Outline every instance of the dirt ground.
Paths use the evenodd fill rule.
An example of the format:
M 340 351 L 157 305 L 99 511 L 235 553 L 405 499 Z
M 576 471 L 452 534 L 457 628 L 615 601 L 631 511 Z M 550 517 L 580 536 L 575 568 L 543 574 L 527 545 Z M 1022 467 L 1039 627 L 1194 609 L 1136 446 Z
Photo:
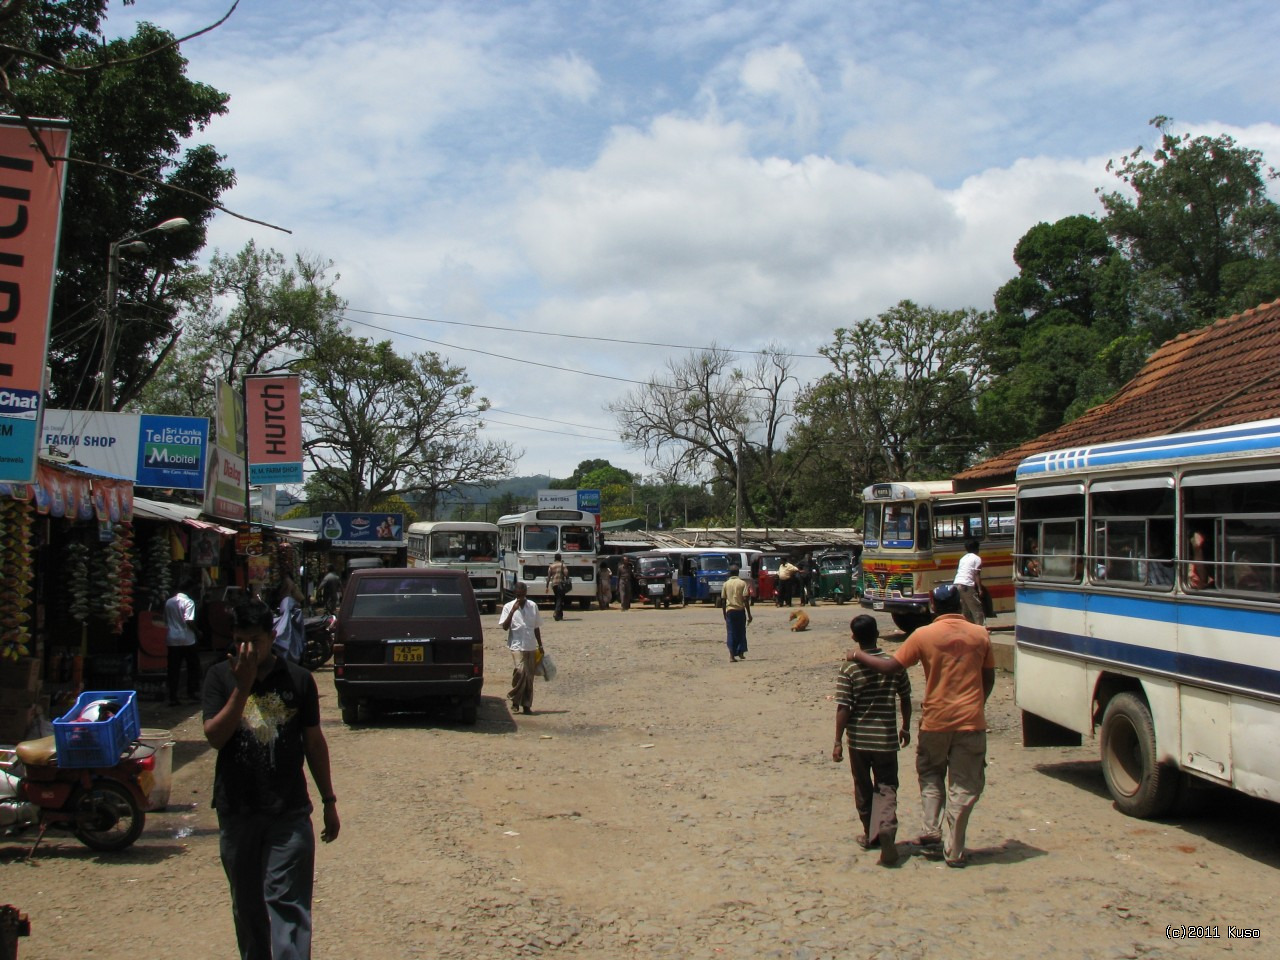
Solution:
M 344 829 L 339 840 L 318 852 L 315 956 L 323 958 L 803 958 L 1275 957 L 1280 922 L 1272 917 L 1280 858 L 1278 807 L 1228 793 L 1212 793 L 1203 813 L 1163 822 L 1139 822 L 1115 812 L 1106 793 L 1092 741 L 1079 749 L 1022 749 L 1010 675 L 1002 672 L 987 711 L 991 730 L 987 788 L 970 821 L 971 867 L 954 871 L 908 847 L 901 865 L 887 870 L 858 848 L 848 765 L 831 762 L 834 680 L 853 608 L 823 604 L 806 633 L 789 633 L 785 609 L 758 606 L 746 661 L 729 663 L 719 613 L 711 608 L 570 612 L 560 624 L 546 617 L 543 636 L 561 671 L 554 683 L 538 682 L 533 716 L 511 716 L 504 699 L 511 665 L 493 616 L 487 617 L 486 697 L 475 728 L 440 717 L 397 714 L 355 729 L 340 723 L 329 670 L 317 673 Z M 150 815 L 142 839 L 125 854 L 97 855 L 68 838 L 51 836 L 30 863 L 21 844 L 0 838 L 0 903 L 12 902 L 29 915 L 33 932 L 17 951 L 22 960 L 180 956 L 193 960 L 236 955 L 210 797 L 213 755 L 204 745 L 196 708 L 145 704 L 142 726 L 171 728 L 178 742 L 172 807 Z M 903 756 L 902 836 L 920 831 L 912 746 Z M 1169 938 L 1169 926 L 1208 927 L 1212 940 Z M 1260 940 L 1230 937 L 1239 927 L 1257 931 Z

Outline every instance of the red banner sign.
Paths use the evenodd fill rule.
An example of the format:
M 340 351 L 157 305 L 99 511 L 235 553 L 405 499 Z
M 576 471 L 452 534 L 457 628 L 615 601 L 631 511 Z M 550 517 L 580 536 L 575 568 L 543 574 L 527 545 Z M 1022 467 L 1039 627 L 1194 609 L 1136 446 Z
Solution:
M 300 380 L 297 375 L 254 375 L 245 378 L 245 398 L 248 451 L 249 484 L 298 483 L 303 482 Z

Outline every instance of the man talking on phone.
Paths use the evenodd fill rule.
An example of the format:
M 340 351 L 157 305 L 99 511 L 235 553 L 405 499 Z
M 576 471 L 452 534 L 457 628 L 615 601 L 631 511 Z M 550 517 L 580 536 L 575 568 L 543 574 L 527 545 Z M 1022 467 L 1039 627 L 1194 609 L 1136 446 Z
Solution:
M 202 695 L 205 736 L 218 753 L 215 770 L 213 805 L 218 814 L 221 858 L 230 888 L 234 924 L 242 960 L 308 960 L 311 956 L 312 921 L 311 913 L 315 850 L 311 803 L 303 768 L 304 759 L 320 796 L 323 809 L 322 841 L 332 842 L 340 831 L 327 743 L 321 731 L 318 695 L 314 678 L 307 670 L 274 654 L 273 614 L 267 604 L 251 599 L 233 609 L 235 659 L 216 664 L 207 674 Z

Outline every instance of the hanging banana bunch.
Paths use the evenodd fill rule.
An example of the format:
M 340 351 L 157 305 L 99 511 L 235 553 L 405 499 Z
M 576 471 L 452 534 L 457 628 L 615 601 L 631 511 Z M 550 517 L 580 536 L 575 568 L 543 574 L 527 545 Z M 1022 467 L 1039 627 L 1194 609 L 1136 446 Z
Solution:
M 113 526 L 115 537 L 110 545 L 116 571 L 117 613 L 115 620 L 111 621 L 116 632 L 122 631 L 126 622 L 132 617 L 134 610 L 134 594 L 136 583 L 136 576 L 133 523 L 129 522 L 121 522 Z
M 68 613 L 72 619 L 82 624 L 88 619 L 90 612 L 89 548 L 81 543 L 69 543 L 65 552 L 66 557 L 64 570 L 66 591 L 69 598 Z
M 0 658 L 17 659 L 31 654 L 32 647 L 29 624 L 31 616 L 28 610 L 34 575 L 34 551 L 31 545 L 33 520 L 30 502 L 7 499 L 0 500 Z
M 144 586 L 144 595 L 152 608 L 161 609 L 172 592 L 172 560 L 171 539 L 168 530 L 162 527 L 153 534 L 147 542 L 144 565 L 141 581 Z

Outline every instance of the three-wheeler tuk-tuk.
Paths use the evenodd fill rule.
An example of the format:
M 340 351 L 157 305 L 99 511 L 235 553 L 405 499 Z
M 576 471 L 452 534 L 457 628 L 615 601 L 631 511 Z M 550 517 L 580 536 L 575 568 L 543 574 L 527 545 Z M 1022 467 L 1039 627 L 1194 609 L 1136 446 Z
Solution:
M 657 607 L 669 608 L 674 598 L 678 600 L 680 596 L 679 586 L 676 581 L 674 565 L 670 557 L 662 552 L 653 551 L 629 554 L 634 572 L 633 580 L 636 587 L 634 594 L 637 601 L 650 603 Z
M 720 553 L 701 553 L 681 556 L 680 586 L 682 601 L 686 605 L 691 602 L 714 602 L 719 599 L 725 582 L 729 577 L 729 561 L 727 555 Z
M 818 598 L 842 604 L 847 601 L 858 599 L 856 576 L 855 572 L 858 568 L 857 560 L 851 551 L 830 551 L 819 555 L 816 559 L 818 570 L 818 581 L 816 588 Z
M 762 602 L 775 601 L 777 596 L 777 573 L 783 561 L 790 559 L 791 554 L 784 552 L 764 552 L 753 562 L 752 567 L 756 580 L 756 599 Z

